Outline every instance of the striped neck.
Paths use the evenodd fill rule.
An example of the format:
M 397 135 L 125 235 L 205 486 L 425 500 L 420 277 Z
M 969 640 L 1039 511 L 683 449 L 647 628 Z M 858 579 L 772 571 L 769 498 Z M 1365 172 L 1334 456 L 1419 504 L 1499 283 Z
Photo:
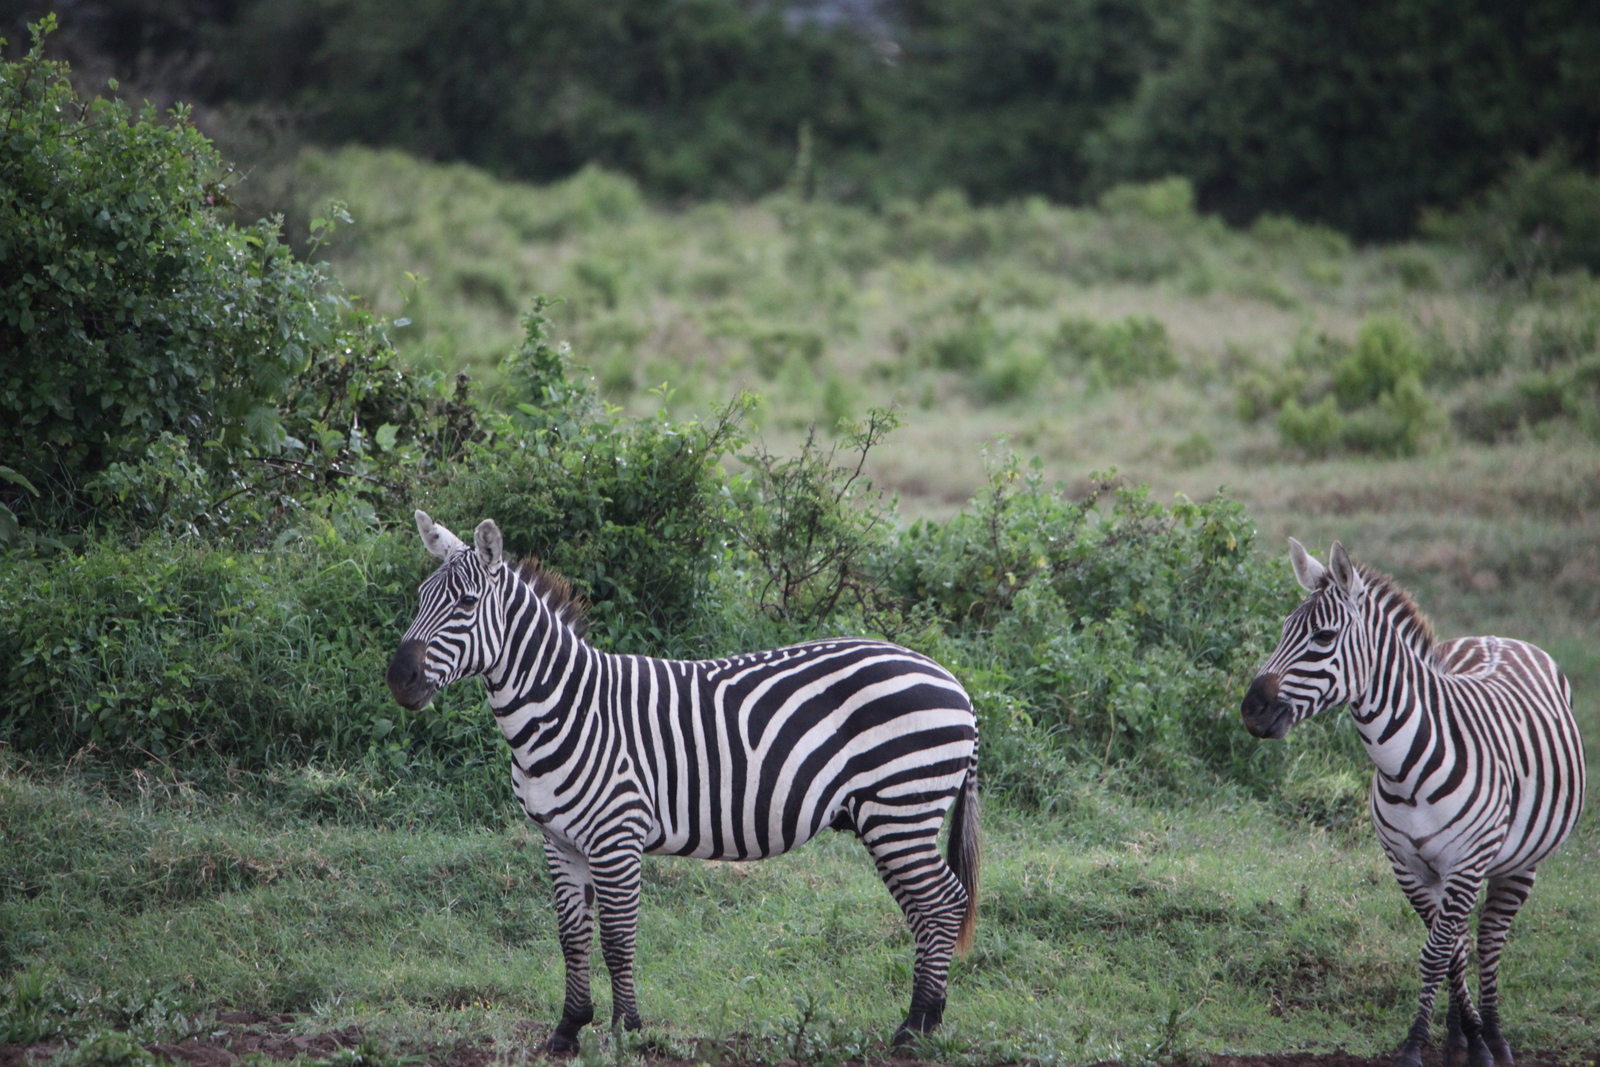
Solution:
M 1433 625 L 1408 593 L 1390 576 L 1363 566 L 1361 570 L 1368 587 L 1367 600 L 1376 621 L 1392 630 L 1396 638 L 1404 643 L 1423 659 L 1427 659 L 1437 641 Z
M 593 664 L 603 655 L 584 640 L 576 624 L 569 616 L 567 599 L 553 605 L 550 593 L 526 578 L 525 571 L 507 566 L 499 577 L 506 620 L 506 637 L 499 659 L 484 674 L 490 701 L 498 716 L 524 709 L 542 718 L 567 710 L 561 703 L 572 704 L 570 683 L 574 676 L 592 675 Z
M 1419 730 L 1425 730 L 1431 710 L 1424 691 L 1435 636 L 1431 625 L 1409 596 L 1386 576 L 1374 573 L 1367 576 L 1369 586 L 1362 606 L 1361 621 L 1367 632 L 1364 692 L 1348 706 L 1368 753 L 1378 770 L 1392 781 L 1403 781 L 1414 772 L 1414 742 Z

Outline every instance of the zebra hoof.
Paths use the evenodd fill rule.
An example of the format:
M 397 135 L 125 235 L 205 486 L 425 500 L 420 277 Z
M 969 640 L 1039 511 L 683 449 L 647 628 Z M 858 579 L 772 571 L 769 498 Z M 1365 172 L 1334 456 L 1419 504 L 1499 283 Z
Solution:
M 1495 1058 L 1482 1036 L 1473 1038 L 1466 1057 L 1468 1067 L 1495 1067 Z
M 546 1053 L 561 1054 L 579 1052 L 579 1036 L 583 1027 L 593 1021 L 593 1009 L 591 1005 L 586 1011 L 564 1012 L 545 1045 Z
M 1493 1063 L 1499 1067 L 1514 1067 L 1515 1062 L 1513 1054 L 1508 1042 L 1499 1033 L 1484 1036 L 1484 1041 L 1493 1059 Z
M 571 1037 L 564 1036 L 558 1032 L 553 1032 L 547 1040 L 544 1047 L 544 1051 L 549 1054 L 568 1054 L 578 1052 L 579 1044 L 575 1036 Z
M 1394 1067 L 1422 1067 L 1421 1047 L 1408 1041 L 1397 1053 L 1394 1063 Z
M 894 1049 L 904 1049 L 915 1045 L 921 1036 L 938 1028 L 942 1021 L 942 1001 L 938 1008 L 926 1010 L 912 1010 L 896 1032 L 891 1043 Z

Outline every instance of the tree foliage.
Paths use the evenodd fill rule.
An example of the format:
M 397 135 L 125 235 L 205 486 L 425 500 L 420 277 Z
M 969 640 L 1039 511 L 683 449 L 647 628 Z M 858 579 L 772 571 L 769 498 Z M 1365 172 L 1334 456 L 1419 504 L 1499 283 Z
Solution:
M 1299 216 L 1367 237 L 1411 233 L 1425 207 L 1451 208 L 1492 183 L 1514 159 L 1560 149 L 1590 171 L 1600 163 L 1600 7 L 1577 0 L 1539 0 L 1511 5 L 1485 0 L 1369 0 L 1335 7 L 1309 0 L 884 0 L 859 4 L 746 0 L 540 0 L 516 4 L 498 0 L 174 0 L 90 0 L 71 9 L 79 47 L 127 74 L 167 88 L 209 103 L 240 103 L 298 114 L 307 132 L 322 140 L 392 144 L 424 157 L 467 160 L 501 174 L 552 181 L 593 162 L 634 176 L 649 193 L 671 197 L 759 196 L 803 174 L 803 190 L 879 203 L 953 187 L 982 202 L 1034 195 L 1081 203 L 1119 181 L 1185 176 L 1204 210 L 1244 223 L 1265 212 Z M 0 0 L 0 12 L 42 11 L 41 0 Z

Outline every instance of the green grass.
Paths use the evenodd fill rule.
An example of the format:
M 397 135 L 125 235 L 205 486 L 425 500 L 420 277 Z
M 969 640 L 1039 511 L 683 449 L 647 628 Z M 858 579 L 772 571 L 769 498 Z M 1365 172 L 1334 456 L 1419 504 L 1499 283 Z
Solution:
M 113 791 L 80 773 L 37 773 L 11 764 L 0 777 L 0 922 L 8 972 L 39 969 L 82 1004 L 146 989 L 194 1011 L 234 1008 L 295 1012 L 306 1030 L 358 1025 L 392 1043 L 492 1039 L 514 1045 L 519 1022 L 552 1023 L 562 995 L 562 971 L 538 835 L 509 815 L 506 825 L 466 831 L 314 819 L 286 781 L 238 778 L 229 792 L 146 780 L 143 791 Z M 1067 819 L 1022 817 L 992 805 L 987 815 L 983 910 L 975 951 L 955 966 L 940 1057 L 965 1063 L 1029 1058 L 1073 1062 L 1202 1051 L 1343 1047 L 1366 1054 L 1394 1046 L 1413 1011 L 1421 933 L 1364 823 L 1339 833 L 1286 819 L 1269 806 L 1231 798 L 1175 809 L 1091 786 Z M 755 865 L 648 859 L 638 959 L 640 1003 L 656 1045 L 684 1049 L 699 1039 L 729 1037 L 769 1060 L 791 1052 L 798 1018 L 810 1006 L 819 1029 L 808 1059 L 885 1037 L 899 1021 L 909 991 L 911 944 L 902 919 L 855 840 L 832 833 L 789 856 Z M 1591 979 L 1600 958 L 1600 924 L 1587 882 L 1600 846 L 1592 821 L 1542 873 L 1507 955 L 1504 982 L 1508 1034 L 1520 1049 L 1590 1047 L 1599 1036 Z M 602 1019 L 609 995 L 602 978 L 596 989 Z

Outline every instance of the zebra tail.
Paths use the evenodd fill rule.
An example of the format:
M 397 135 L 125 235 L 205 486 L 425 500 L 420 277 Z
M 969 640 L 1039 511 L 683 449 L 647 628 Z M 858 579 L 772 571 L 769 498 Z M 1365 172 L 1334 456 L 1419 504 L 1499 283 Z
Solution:
M 965 780 L 955 801 L 947 847 L 947 863 L 967 893 L 967 905 L 958 933 L 955 948 L 963 957 L 971 950 L 977 918 L 981 859 L 980 855 L 978 778 L 975 752 Z

